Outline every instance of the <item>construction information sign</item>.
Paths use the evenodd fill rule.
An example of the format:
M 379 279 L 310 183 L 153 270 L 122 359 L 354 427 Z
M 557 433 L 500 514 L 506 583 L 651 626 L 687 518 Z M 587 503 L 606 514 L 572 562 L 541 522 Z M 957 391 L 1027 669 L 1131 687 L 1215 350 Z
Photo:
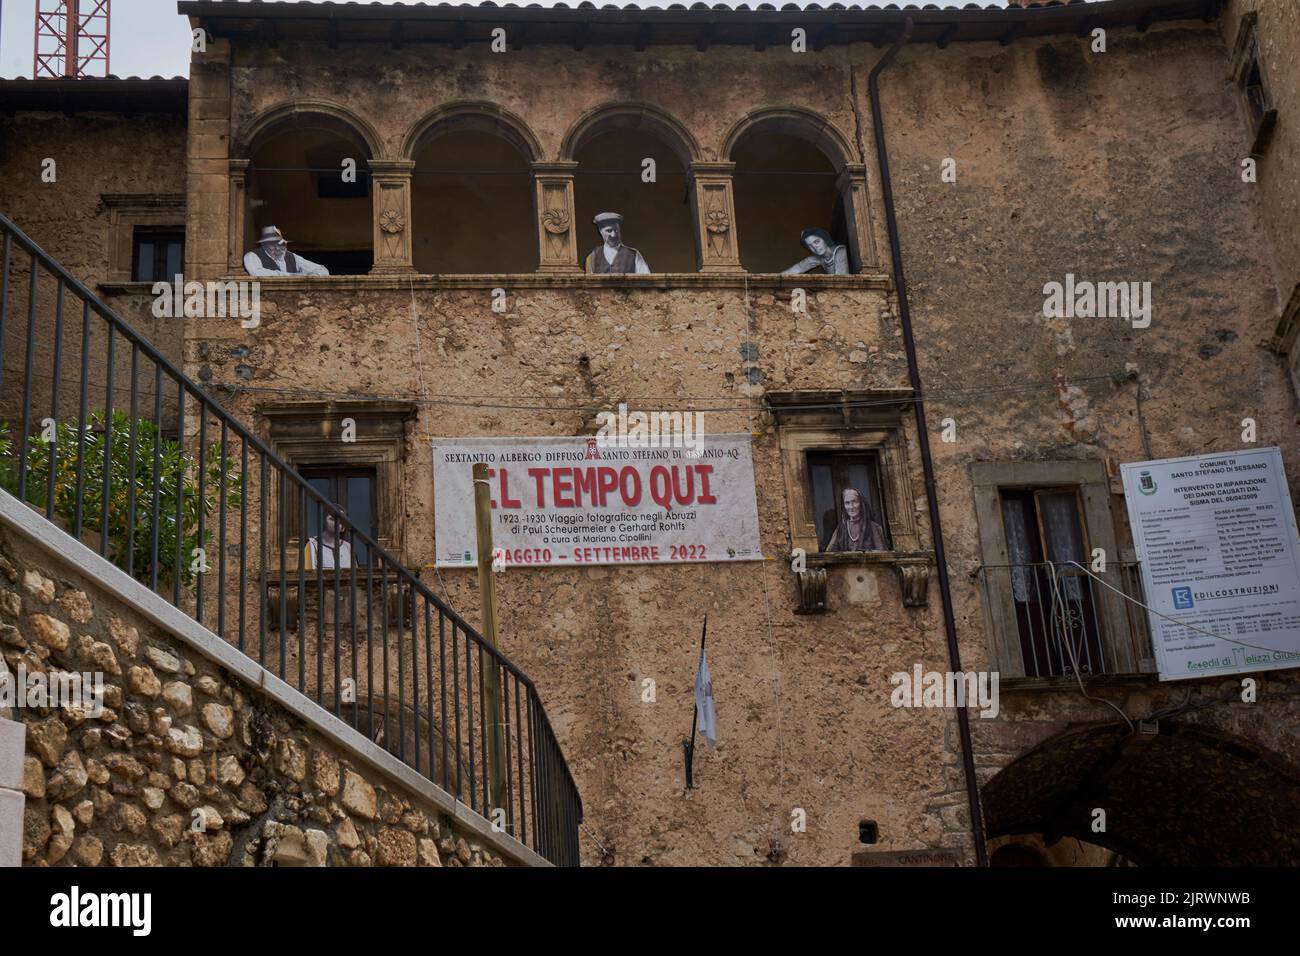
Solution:
M 1144 586 L 1160 680 L 1172 680 L 1300 666 L 1300 540 L 1279 450 L 1275 448 L 1122 465 L 1126 502 Z
M 749 561 L 762 559 L 749 434 L 706 435 L 699 447 L 636 448 L 603 446 L 593 437 L 553 437 L 433 439 L 436 564 L 440 567 L 468 567 L 477 563 L 472 465 L 487 463 L 493 510 L 493 539 L 497 567 L 512 567 Z

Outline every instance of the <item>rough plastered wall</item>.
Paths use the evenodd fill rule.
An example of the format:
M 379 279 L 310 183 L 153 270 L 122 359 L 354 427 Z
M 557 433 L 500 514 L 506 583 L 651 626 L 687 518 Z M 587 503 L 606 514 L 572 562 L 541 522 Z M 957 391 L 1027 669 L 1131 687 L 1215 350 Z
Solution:
M 463 832 L 426 800 L 405 790 L 290 714 L 285 708 L 147 620 L 118 598 L 10 530 L 0 535 L 0 667 L 11 674 L 102 673 L 105 709 L 97 718 L 78 707 L 14 707 L 8 717 L 27 724 L 22 788 L 25 795 L 22 859 L 29 866 L 477 866 L 506 864 L 501 856 Z
M 832 568 L 828 615 L 796 617 L 794 581 L 788 570 L 789 524 L 775 429 L 752 409 L 762 389 L 897 388 L 907 383 L 898 325 L 883 291 L 819 291 L 811 280 L 808 315 L 793 314 L 785 290 L 739 288 L 625 292 L 578 281 L 574 287 L 510 291 L 508 314 L 492 314 L 490 289 L 332 293 L 299 281 L 294 291 L 264 290 L 261 328 L 245 332 L 232 322 L 194 322 L 187 357 L 193 366 L 204 341 L 212 383 L 242 387 L 229 404 L 243 421 L 256 421 L 256 408 L 294 399 L 295 388 L 429 398 L 408 430 L 404 519 L 407 563 L 472 622 L 480 621 L 474 572 L 434 570 L 430 436 L 582 434 L 595 431 L 593 410 L 645 398 L 702 397 L 706 432 L 754 431 L 754 465 L 765 564 L 510 569 L 497 576 L 503 650 L 535 681 L 584 800 L 583 860 L 588 864 L 736 864 L 783 860 L 804 864 L 846 864 L 862 818 L 879 821 L 885 847 L 931 846 L 942 835 L 910 795 L 939 787 L 939 765 L 913 765 L 898 737 L 943 734 L 937 715 L 903 718 L 867 687 L 888 687 L 885 653 L 904 634 L 941 642 L 936 590 L 927 609 L 904 609 L 895 570 L 881 565 Z M 709 616 L 709 656 L 720 721 L 718 750 L 697 752 L 695 792 L 685 794 L 681 741 L 689 730 L 700 625 Z M 913 493 L 921 488 L 917 448 L 908 443 Z M 807 811 L 807 833 L 791 833 L 791 810 Z M 656 681 L 656 702 L 643 702 L 643 679 Z M 747 385 L 750 354 L 761 372 L 761 384 Z M 546 404 L 546 412 L 492 406 Z M 479 408 L 478 396 L 500 396 Z
M 1294 408 L 1280 359 L 1264 347 L 1277 318 L 1272 248 L 1258 187 L 1240 182 L 1245 133 L 1232 89 L 1224 82 L 1227 57 L 1217 26 L 1196 22 L 1109 33 L 1107 54 L 1091 54 L 1087 41 L 1075 39 L 905 49 L 882 80 L 888 140 L 922 378 L 928 393 L 990 389 L 959 401 L 938 397 L 927 406 L 964 668 L 983 669 L 988 658 L 981 593 L 975 574 L 981 563 L 970 471 L 974 462 L 1075 460 L 1124 462 L 1239 449 L 1246 416 L 1258 422 L 1258 446 L 1280 445 L 1295 499 L 1300 489 L 1300 457 Z M 1003 684 L 1000 718 L 973 721 L 980 780 L 1073 721 L 1114 719 L 1114 713 L 1070 690 L 1016 692 Z M 1079 280 L 1151 282 L 1154 303 L 1150 328 L 1134 329 L 1122 319 L 1045 319 L 1043 285 L 1071 273 Z M 1232 731 L 1297 762 L 1293 705 L 1273 700 L 1264 705 L 1213 708 L 1193 717 Z M 1221 696 L 1225 682 L 1151 683 L 1097 692 L 1139 717 L 1185 695 Z M 911 756 L 921 764 L 947 759 L 951 782 L 960 779 L 954 725 L 945 740 L 927 739 Z M 1114 480 L 1111 509 L 1122 548 L 1128 539 L 1121 488 Z M 1283 693 L 1297 685 L 1294 670 L 1267 675 L 1274 692 Z M 923 649 L 926 669 L 946 670 L 938 644 Z M 957 183 L 941 182 L 941 163 L 951 156 L 957 163 Z M 957 442 L 939 441 L 939 421 L 954 418 Z M 966 807 L 959 805 L 945 819 L 953 828 L 964 824 Z
M 1273 261 L 1282 307 L 1300 281 L 1300 198 L 1300 5 L 1286 0 L 1229 0 L 1220 19 L 1221 34 L 1228 53 L 1232 53 L 1243 16 L 1252 12 L 1258 13 L 1257 35 L 1266 83 L 1279 115 L 1270 146 L 1259 160 L 1258 202 L 1273 249 Z M 1240 119 L 1244 149 L 1250 148 L 1246 138 L 1246 119 Z
M 108 278 L 109 215 L 100 198 L 104 194 L 184 194 L 186 118 L 167 114 L 141 114 L 130 118 L 108 113 L 36 113 L 23 111 L 4 118 L 0 126 L 0 210 L 81 281 L 92 286 Z M 48 157 L 56 160 L 57 182 L 42 182 L 42 161 Z
M 113 239 L 109 208 L 101 200 L 102 195 L 183 195 L 186 191 L 185 158 L 186 118 L 167 114 L 139 114 L 128 119 L 119 114 L 89 113 L 73 114 L 20 112 L 0 120 L 0 210 L 62 267 L 98 295 L 100 283 L 116 278 L 110 274 L 110 251 Z M 171 360 L 178 361 L 184 326 L 180 320 L 153 317 L 147 286 L 137 290 L 102 295 L 104 302 Z M 82 350 L 81 304 L 71 294 L 66 297 L 62 357 L 62 412 L 76 408 L 78 397 L 74 388 Z M 32 379 L 43 384 L 53 378 L 53 337 L 56 290 L 54 280 L 43 273 L 38 288 L 37 342 Z M 14 245 L 8 314 L 26 319 L 29 293 L 29 258 Z M 8 322 L 4 359 L 7 382 L 21 381 L 25 361 L 26 321 Z M 107 346 L 103 322 L 93 321 L 89 351 L 102 365 Z M 117 383 L 125 381 L 128 359 L 118 340 Z M 42 182 L 43 161 L 46 157 L 55 160 L 56 182 Z M 0 397 L 0 419 L 16 399 L 12 394 Z M 102 366 L 90 380 L 94 386 L 106 385 Z M 90 407 L 104 407 L 102 387 Z M 118 400 L 126 400 L 125 390 L 117 388 Z M 48 392 L 41 396 L 48 414 Z

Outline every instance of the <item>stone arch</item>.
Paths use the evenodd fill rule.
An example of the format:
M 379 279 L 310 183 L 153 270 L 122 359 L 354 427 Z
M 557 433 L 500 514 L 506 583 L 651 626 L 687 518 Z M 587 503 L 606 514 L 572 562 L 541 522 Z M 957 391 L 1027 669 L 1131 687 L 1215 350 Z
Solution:
M 531 163 L 542 160 L 543 152 L 539 140 L 525 121 L 515 113 L 487 101 L 459 101 L 442 105 L 431 110 L 414 123 L 403 139 L 399 155 L 403 159 L 411 160 L 429 140 L 445 132 L 462 129 L 489 133 L 507 140 Z
M 411 252 L 414 269 L 423 274 L 510 273 L 532 272 L 538 267 L 538 240 L 532 167 L 543 157 L 537 137 L 520 117 L 487 101 L 460 101 L 439 106 L 425 114 L 411 127 L 402 143 L 401 159 L 410 165 Z
M 806 140 L 818 148 L 839 173 L 847 164 L 863 162 L 848 137 L 832 122 L 814 111 L 799 107 L 774 107 L 755 110 L 745 115 L 733 124 L 724 137 L 719 157 L 725 161 L 731 158 L 737 146 L 748 136 L 761 132 L 774 132 Z
M 826 118 L 810 110 L 796 107 L 778 107 L 752 111 L 733 124 L 724 137 L 720 159 L 731 164 L 741 265 L 748 271 L 758 273 L 779 272 L 810 255 L 800 242 L 800 231 L 806 227 L 827 229 L 835 245 L 843 244 L 848 251 L 849 271 L 854 272 L 873 260 L 865 201 L 865 171 L 850 140 Z
M 373 170 L 383 162 L 382 140 L 372 125 L 346 107 L 325 100 L 295 99 L 264 110 L 243 129 L 234 153 L 245 170 L 242 187 L 232 197 L 232 235 L 239 250 L 253 249 L 261 229 L 274 224 L 294 245 L 295 254 L 327 268 L 331 274 L 366 274 L 375 264 L 375 246 Z M 355 176 L 346 180 L 341 174 L 348 160 L 355 160 Z
M 635 129 L 649 131 L 664 141 L 673 151 L 686 169 L 702 158 L 697 140 L 683 124 L 668 112 L 652 105 L 638 102 L 617 102 L 602 105 L 586 111 L 575 121 L 562 140 L 559 157 L 560 161 L 571 161 L 585 141 L 598 134 L 618 129 Z
M 239 139 L 234 158 L 248 159 L 267 139 L 294 128 L 317 129 L 333 132 L 353 142 L 365 151 L 368 159 L 386 159 L 381 137 L 370 123 L 344 106 L 324 100 L 312 99 L 296 99 L 264 110 L 249 122 Z
M 1042 834 L 1049 844 L 1059 837 L 1073 837 L 1114 850 L 1140 865 L 1252 865 L 1293 866 L 1300 862 L 1300 772 L 1284 759 L 1252 741 L 1195 724 L 1162 719 L 1158 735 L 1134 734 L 1123 723 L 1094 724 L 1068 730 L 1043 742 L 1008 765 L 981 788 L 987 835 Z M 1094 810 L 1106 810 L 1105 831 L 1093 831 Z
M 593 224 L 594 217 L 605 211 L 624 215 L 624 242 L 641 253 L 651 272 L 695 272 L 700 267 L 693 171 L 701 156 L 698 142 L 680 121 L 662 109 L 640 103 L 608 103 L 582 114 L 565 135 L 560 148 L 560 163 L 573 163 L 575 223 L 579 251 L 600 246 L 601 240 Z

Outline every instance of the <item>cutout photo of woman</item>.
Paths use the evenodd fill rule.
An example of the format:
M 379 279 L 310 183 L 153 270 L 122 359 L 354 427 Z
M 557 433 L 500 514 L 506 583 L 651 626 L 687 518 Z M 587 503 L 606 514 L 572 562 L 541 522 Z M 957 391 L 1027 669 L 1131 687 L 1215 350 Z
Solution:
M 838 517 L 838 524 L 826 548 L 827 552 L 854 552 L 887 550 L 883 528 L 874 520 L 866 495 L 854 488 L 846 488 L 843 493 L 841 506 Z

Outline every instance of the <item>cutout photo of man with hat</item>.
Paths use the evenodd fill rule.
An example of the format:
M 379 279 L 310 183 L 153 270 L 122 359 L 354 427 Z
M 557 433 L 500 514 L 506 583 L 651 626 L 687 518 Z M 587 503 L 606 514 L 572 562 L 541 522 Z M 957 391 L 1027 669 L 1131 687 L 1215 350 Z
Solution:
M 277 227 L 269 226 L 262 228 L 257 248 L 247 253 L 243 260 L 244 266 L 248 275 L 259 276 L 294 274 L 327 276 L 330 274 L 327 268 L 288 251 L 286 241 Z
M 622 244 L 621 231 L 624 216 L 611 212 L 597 214 L 593 221 L 604 242 L 587 256 L 585 268 L 588 274 L 650 274 L 650 270 L 644 258 L 638 250 Z

